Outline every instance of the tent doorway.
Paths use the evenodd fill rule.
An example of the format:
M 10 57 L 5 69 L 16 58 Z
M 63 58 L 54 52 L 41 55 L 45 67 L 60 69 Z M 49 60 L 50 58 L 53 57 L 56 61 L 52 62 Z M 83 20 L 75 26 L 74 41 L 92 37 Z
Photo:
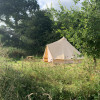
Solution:
M 48 62 L 48 47 L 46 46 L 44 58 L 44 62 Z

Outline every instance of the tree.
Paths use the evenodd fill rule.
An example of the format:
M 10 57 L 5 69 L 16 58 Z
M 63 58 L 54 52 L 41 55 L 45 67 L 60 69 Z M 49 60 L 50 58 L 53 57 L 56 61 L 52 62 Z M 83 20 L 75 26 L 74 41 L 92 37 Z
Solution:
M 0 0 L 0 20 L 4 22 L 10 27 L 18 31 L 20 23 L 23 21 L 21 20 L 26 20 L 27 19 L 32 15 L 33 15 L 35 11 L 39 9 L 39 5 L 38 5 L 36 0 Z
M 82 10 L 83 8 L 83 10 L 86 14 L 87 18 L 86 22 L 87 22 L 85 30 L 86 30 L 86 44 L 87 48 L 84 50 L 88 53 L 87 54 L 92 56 L 94 60 L 95 65 L 96 67 L 96 58 L 100 58 L 100 27 L 99 29 L 100 23 L 100 1 L 98 0 L 92 0 L 88 1 L 90 0 L 86 1 L 86 0 L 82 3 L 83 5 Z
M 0 42 L 4 45 L 2 46 L 6 46 L 9 47 L 7 46 L 14 47 L 19 47 L 20 45 L 18 45 L 22 43 L 22 41 L 20 41 L 19 37 L 16 33 L 15 35 L 15 32 L 7 27 L 2 25 L 1 27 L 0 25 Z M 23 45 L 21 45 L 21 46 L 22 46 Z
M 12 34 L 12 37 L 10 37 L 7 31 L 5 32 L 2 31 L 1 33 L 3 37 L 2 40 L 3 43 L 5 43 L 5 46 L 13 46 L 18 48 L 22 48 L 31 52 L 35 54 L 36 53 L 40 54 L 43 53 L 45 45 L 48 43 L 52 42 L 55 35 L 52 31 L 53 30 L 52 26 L 53 24 L 49 17 L 48 18 L 47 13 L 50 13 L 46 10 L 40 10 L 36 0 L 0 0 L 0 20 L 6 23 L 6 25 L 12 29 L 13 29 L 13 35 L 11 31 L 10 34 Z M 5 33 L 7 34 L 2 34 Z M 6 43 L 5 41 L 6 39 Z
M 25 27 L 20 29 L 22 34 L 30 39 L 32 39 L 34 42 L 30 44 L 31 46 L 30 45 L 32 52 L 34 49 L 34 53 L 38 54 L 42 54 L 44 51 L 45 45 L 49 43 L 54 41 L 54 40 L 58 38 L 54 32 L 53 34 L 53 26 L 52 28 L 53 24 L 53 21 L 47 16 L 49 12 L 46 10 L 39 10 L 38 12 L 37 10 L 34 14 L 34 15 L 31 16 L 30 20 L 27 20 L 20 25 Z

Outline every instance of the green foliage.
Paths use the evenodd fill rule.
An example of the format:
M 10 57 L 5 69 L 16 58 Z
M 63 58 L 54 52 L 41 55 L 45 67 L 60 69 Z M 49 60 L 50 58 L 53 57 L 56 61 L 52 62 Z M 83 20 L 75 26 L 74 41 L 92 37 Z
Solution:
M 79 1 L 82 1 L 80 0 L 73 0 L 76 5 Z
M 1 56 L 0 62 L 3 56 L 5 59 L 5 57 L 9 59 L 18 60 L 19 60 L 23 57 L 24 58 L 30 54 L 30 53 L 22 49 L 20 49 L 12 47 L 6 47 L 0 46 L 0 58 Z
M 20 59 L 21 57 L 25 57 L 24 58 L 28 55 L 27 54 L 24 50 L 20 49 L 13 48 L 9 48 L 9 49 L 8 53 L 7 51 L 8 57 L 15 59 Z
M 54 65 L 41 62 L 29 62 L 21 61 L 15 62 L 11 61 L 7 61 L 0 65 L 1 70 L 0 71 L 0 99 L 3 100 L 31 100 L 29 99 L 36 100 L 71 100 L 75 99 L 80 100 L 98 100 L 100 97 L 99 93 L 100 89 L 100 76 L 99 78 L 100 73 L 100 69 L 99 67 L 100 65 L 94 70 L 92 66 L 93 66 L 92 61 L 90 63 L 90 58 L 88 59 L 86 59 L 83 64 L 75 65 L 77 64 L 63 65 Z
M 4 22 L 9 26 L 14 29 L 17 29 L 18 32 L 19 26 L 21 21 L 24 20 L 29 19 L 29 15 L 34 14 L 35 11 L 39 9 L 39 5 L 38 5 L 36 0 L 2 0 L 4 1 L 0 0 L 0 20 Z
M 2 11 L 0 13 L 0 20 L 6 23 L 10 28 L 9 30 L 5 28 L 5 30 L 2 26 L 0 30 L 1 37 L 1 41 L 4 45 L 5 46 L 15 47 L 21 49 L 23 49 L 29 52 L 31 53 L 29 54 L 36 54 L 41 55 L 39 54 L 43 53 L 45 45 L 51 41 L 52 41 L 53 34 L 52 31 L 52 22 L 46 14 L 48 12 L 40 10 L 39 9 L 39 5 L 38 5 L 36 0 L 13 0 L 15 1 L 10 0 L 6 0 L 2 1 L 2 0 L 1 1 L 0 5 L 1 4 L 0 8 Z
M 49 13 L 45 10 L 38 10 L 40 11 L 36 11 L 33 16 L 31 16 L 30 20 L 29 20 L 24 23 L 22 23 L 21 27 L 22 26 L 24 25 L 22 24 L 25 24 L 25 26 L 22 30 L 21 28 L 21 33 L 30 39 L 34 41 L 34 42 L 30 44 L 32 46 L 30 46 L 33 51 L 34 49 L 34 54 L 39 54 L 43 53 L 45 45 L 48 43 L 50 43 L 52 40 L 52 38 L 55 34 L 52 33 L 52 22 L 48 16 L 45 14 Z M 22 39 L 23 41 L 23 38 Z
M 22 46 L 22 42 L 20 40 L 18 35 L 16 35 L 14 31 L 5 26 L 1 26 L 0 29 L 0 42 L 4 45 L 2 46 L 7 46 L 18 47 L 19 45 L 19 48 L 21 44 Z
M 98 5 L 100 2 L 94 1 L 96 0 L 92 0 L 90 1 L 84 1 L 83 4 L 82 10 L 83 9 L 85 13 L 84 12 L 84 17 L 83 21 L 85 21 L 85 25 L 83 26 L 85 26 L 84 31 L 85 29 L 85 32 L 83 31 L 85 35 L 86 41 L 85 43 L 87 47 L 88 48 L 84 49 L 85 53 L 86 51 L 88 55 L 91 55 L 96 58 L 100 57 L 99 53 L 100 55 L 100 47 L 99 49 L 100 45 L 99 47 L 100 41 L 100 28 L 98 27 L 100 22 L 100 16 L 99 9 Z
M 39 55 L 43 54 L 45 46 L 46 46 L 46 44 L 50 43 L 58 39 L 59 39 L 60 36 L 59 35 L 54 33 L 53 28 L 53 21 L 47 16 L 49 12 L 46 10 L 39 10 L 35 11 L 33 15 L 32 15 L 27 19 L 21 20 L 20 24 L 19 25 L 18 30 L 16 29 L 12 30 L 10 27 L 10 29 L 6 27 L 1 27 L 0 30 L 1 39 L 0 37 L 1 42 L 5 45 L 3 46 L 13 47 L 21 49 L 23 49 L 28 52 L 30 52 L 30 55 Z

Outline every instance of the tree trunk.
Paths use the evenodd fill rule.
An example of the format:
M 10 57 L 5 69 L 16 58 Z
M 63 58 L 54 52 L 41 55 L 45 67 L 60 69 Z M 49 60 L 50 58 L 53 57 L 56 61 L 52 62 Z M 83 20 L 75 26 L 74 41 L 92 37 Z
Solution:
M 95 69 L 97 65 L 97 61 L 95 57 L 93 58 L 94 62 L 94 67 Z

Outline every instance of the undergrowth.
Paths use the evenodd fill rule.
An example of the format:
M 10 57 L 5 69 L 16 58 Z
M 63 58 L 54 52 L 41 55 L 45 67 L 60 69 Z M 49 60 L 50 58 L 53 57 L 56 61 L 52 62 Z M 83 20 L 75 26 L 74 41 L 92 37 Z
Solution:
M 56 65 L 42 62 L 41 60 L 36 61 L 23 61 L 25 60 L 19 61 L 15 61 L 17 62 L 10 60 L 1 58 L 2 63 L 0 66 L 0 100 L 99 100 L 100 98 L 100 70 L 99 59 L 98 62 L 98 66 L 94 69 L 93 65 L 92 60 L 88 59 L 84 60 L 84 62 L 80 64 L 66 64 Z
M 38 58 L 38 56 L 34 57 L 34 59 L 32 60 L 28 60 L 23 58 L 20 60 L 14 60 L 8 57 L 7 50 L 0 48 L 0 100 L 100 100 L 100 59 L 97 60 L 97 66 L 98 67 L 94 68 L 93 60 L 90 58 L 85 58 L 81 64 L 65 64 L 57 65 L 49 63 L 45 63 Z

